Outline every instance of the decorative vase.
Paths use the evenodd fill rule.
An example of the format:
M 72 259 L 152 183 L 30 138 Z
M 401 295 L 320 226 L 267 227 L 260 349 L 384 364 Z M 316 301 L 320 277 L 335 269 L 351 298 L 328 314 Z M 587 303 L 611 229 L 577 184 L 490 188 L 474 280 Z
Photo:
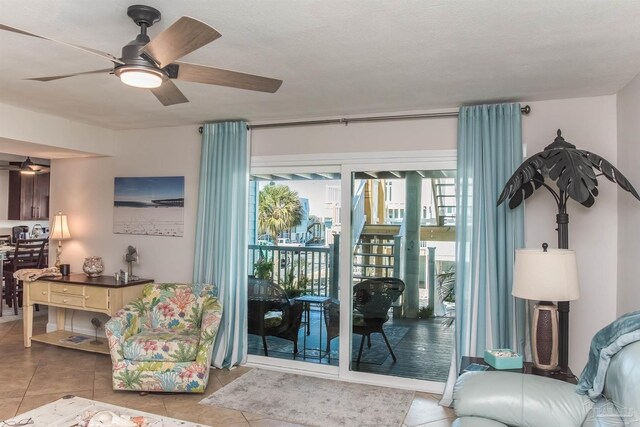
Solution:
M 96 256 L 86 257 L 83 266 L 83 270 L 88 277 L 97 277 L 101 275 L 104 269 L 102 258 Z

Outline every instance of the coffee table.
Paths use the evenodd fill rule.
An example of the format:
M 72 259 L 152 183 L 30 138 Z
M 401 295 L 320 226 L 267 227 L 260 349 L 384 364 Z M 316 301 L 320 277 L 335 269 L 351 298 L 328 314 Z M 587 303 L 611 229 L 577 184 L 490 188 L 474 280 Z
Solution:
M 74 396 L 65 396 L 63 398 L 4 421 L 8 425 L 24 425 L 27 427 L 69 427 L 76 425 L 81 415 L 86 411 L 111 411 L 118 415 L 137 416 L 142 416 L 148 418 L 150 422 L 148 427 L 207 427 L 201 424 L 198 424 L 126 408 Z M 30 418 L 34 422 L 25 424 Z

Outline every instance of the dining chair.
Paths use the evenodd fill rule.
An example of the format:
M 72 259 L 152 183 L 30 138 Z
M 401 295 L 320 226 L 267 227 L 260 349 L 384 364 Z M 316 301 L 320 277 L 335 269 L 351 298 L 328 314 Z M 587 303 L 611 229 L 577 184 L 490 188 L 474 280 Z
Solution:
M 13 277 L 13 273 L 21 269 L 28 268 L 42 268 L 44 255 L 45 246 L 47 243 L 48 239 L 18 239 L 9 260 L 4 263 L 3 275 L 5 283 L 4 291 L 0 286 L 0 302 L 4 297 L 8 306 L 14 308 L 14 314 L 18 315 L 18 308 L 22 303 L 22 283 Z M 0 303 L 0 317 L 2 314 L 2 309 Z
M 2 297 L 4 290 L 5 285 L 4 274 L 3 275 L 5 265 L 8 265 L 7 254 L 8 251 L 4 250 L 11 246 L 12 238 L 10 234 L 0 235 L 0 247 L 2 247 L 2 265 L 0 269 L 1 274 L 0 275 L 0 316 L 1 318 L 3 309 L 2 304 Z

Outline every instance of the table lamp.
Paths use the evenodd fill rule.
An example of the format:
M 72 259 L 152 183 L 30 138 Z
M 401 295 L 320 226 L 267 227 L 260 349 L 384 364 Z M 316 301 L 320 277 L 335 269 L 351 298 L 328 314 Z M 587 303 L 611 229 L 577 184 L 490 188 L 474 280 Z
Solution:
M 57 240 L 58 244 L 56 252 L 56 257 L 55 266 L 60 269 L 60 255 L 62 251 L 62 241 L 67 240 L 71 238 L 68 226 L 67 220 L 67 216 L 60 211 L 54 216 L 51 228 L 50 240 Z
M 523 299 L 540 301 L 535 305 L 531 326 L 531 338 L 533 361 L 534 368 L 544 371 L 554 371 L 558 369 L 558 354 L 559 350 L 558 327 L 558 310 L 553 301 L 569 301 L 579 299 L 578 275 L 575 251 L 564 249 L 547 249 L 548 245 L 544 243 L 541 249 L 520 249 L 516 250 L 512 295 Z M 564 342 L 568 347 L 568 337 Z

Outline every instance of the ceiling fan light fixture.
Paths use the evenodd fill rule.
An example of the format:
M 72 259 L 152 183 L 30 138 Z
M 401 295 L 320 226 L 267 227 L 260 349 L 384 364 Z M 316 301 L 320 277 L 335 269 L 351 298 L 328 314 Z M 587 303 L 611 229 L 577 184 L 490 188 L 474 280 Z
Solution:
M 20 173 L 26 175 L 34 175 L 36 172 L 32 167 L 34 164 L 28 155 L 27 159 L 25 159 L 20 166 Z
M 118 67 L 116 73 L 123 83 L 133 87 L 144 88 L 157 88 L 163 83 L 163 74 L 161 71 L 146 67 L 130 66 Z

